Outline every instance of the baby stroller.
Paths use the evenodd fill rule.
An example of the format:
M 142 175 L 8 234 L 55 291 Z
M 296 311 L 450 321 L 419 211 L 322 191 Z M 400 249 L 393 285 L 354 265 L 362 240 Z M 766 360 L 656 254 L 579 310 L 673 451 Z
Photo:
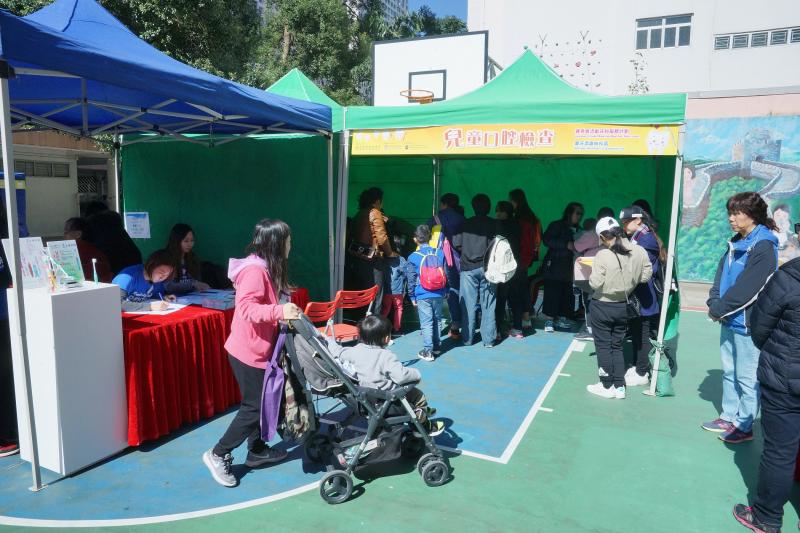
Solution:
M 427 485 L 433 487 L 442 485 L 450 479 L 451 470 L 447 460 L 419 421 L 405 396 L 415 385 L 409 384 L 389 391 L 360 387 L 334 359 L 328 347 L 327 341 L 304 314 L 300 319 L 289 322 L 296 335 L 287 335 L 286 347 L 293 373 L 303 388 L 310 405 L 314 395 L 334 398 L 345 405 L 349 414 L 345 420 L 329 425 L 327 433 L 321 430 L 319 416 L 314 409 L 316 433 L 309 436 L 304 443 L 306 457 L 313 462 L 325 464 L 327 471 L 320 481 L 320 495 L 328 504 L 338 504 L 347 501 L 353 493 L 352 473 L 357 467 L 394 460 L 401 456 L 418 459 L 416 467 Z M 364 435 L 345 439 L 344 434 L 352 422 L 360 418 L 366 419 L 367 425 Z

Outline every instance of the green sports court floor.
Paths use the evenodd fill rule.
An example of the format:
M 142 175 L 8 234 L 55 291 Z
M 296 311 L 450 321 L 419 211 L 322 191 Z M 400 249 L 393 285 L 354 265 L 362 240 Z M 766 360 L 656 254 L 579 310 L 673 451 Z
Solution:
M 702 313 L 686 312 L 682 316 L 676 398 L 650 398 L 631 388 L 625 401 L 602 400 L 588 395 L 584 386 L 596 380 L 596 365 L 591 344 L 571 353 L 561 373 L 507 464 L 464 455 L 451 458 L 454 480 L 442 487 L 429 489 L 409 467 L 367 482 L 351 501 L 339 506 L 327 506 L 313 490 L 254 507 L 203 517 L 150 525 L 107 528 L 119 531 L 324 531 L 480 531 L 709 532 L 747 531 L 730 517 L 733 504 L 744 501 L 756 482 L 761 440 L 732 447 L 699 428 L 701 422 L 716 417 L 721 391 L 717 328 Z M 784 532 L 796 528 L 800 492 L 795 491 L 793 501 L 786 506 Z

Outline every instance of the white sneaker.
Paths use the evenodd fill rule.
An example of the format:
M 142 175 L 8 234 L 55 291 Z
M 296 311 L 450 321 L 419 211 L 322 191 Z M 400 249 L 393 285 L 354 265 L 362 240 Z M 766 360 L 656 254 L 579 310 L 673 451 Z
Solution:
M 615 389 L 614 387 L 606 388 L 601 382 L 600 382 L 586 386 L 587 391 L 595 395 L 608 399 L 625 399 L 625 391 L 624 387 L 621 387 L 621 396 L 619 396 L 619 389 Z
M 552 320 L 546 320 L 545 323 L 544 331 L 548 333 L 550 333 L 554 332 L 554 324 Z
M 645 386 L 649 385 L 649 379 L 647 375 L 643 376 L 638 374 L 635 367 L 631 367 L 626 371 L 625 376 L 625 380 L 626 386 L 630 387 L 639 386 Z
M 626 387 L 622 386 L 624 387 L 619 387 L 615 388 L 615 398 L 618 399 L 625 399 L 626 397 Z

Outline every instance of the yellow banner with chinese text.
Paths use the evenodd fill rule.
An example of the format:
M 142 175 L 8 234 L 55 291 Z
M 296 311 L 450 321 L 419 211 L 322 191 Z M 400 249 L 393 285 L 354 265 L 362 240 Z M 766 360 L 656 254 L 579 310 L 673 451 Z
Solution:
M 527 154 L 620 155 L 677 155 L 678 126 L 651 126 L 584 124 L 510 124 L 506 125 L 480 125 L 446 126 L 406 129 L 353 131 L 352 155 L 448 155 Z

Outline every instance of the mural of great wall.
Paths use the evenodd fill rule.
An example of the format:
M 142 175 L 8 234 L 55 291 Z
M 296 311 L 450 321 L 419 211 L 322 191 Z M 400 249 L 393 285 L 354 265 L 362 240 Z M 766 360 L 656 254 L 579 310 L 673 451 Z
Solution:
M 712 281 L 719 258 L 725 249 L 725 241 L 731 237 L 724 203 L 729 196 L 742 191 L 755 191 L 760 193 L 769 204 L 771 213 L 779 226 L 780 258 L 782 262 L 800 255 L 800 245 L 793 233 L 793 223 L 800 218 L 800 116 L 731 119 L 690 120 L 687 124 L 683 186 L 682 218 L 678 244 L 680 253 L 680 278 L 692 281 Z

